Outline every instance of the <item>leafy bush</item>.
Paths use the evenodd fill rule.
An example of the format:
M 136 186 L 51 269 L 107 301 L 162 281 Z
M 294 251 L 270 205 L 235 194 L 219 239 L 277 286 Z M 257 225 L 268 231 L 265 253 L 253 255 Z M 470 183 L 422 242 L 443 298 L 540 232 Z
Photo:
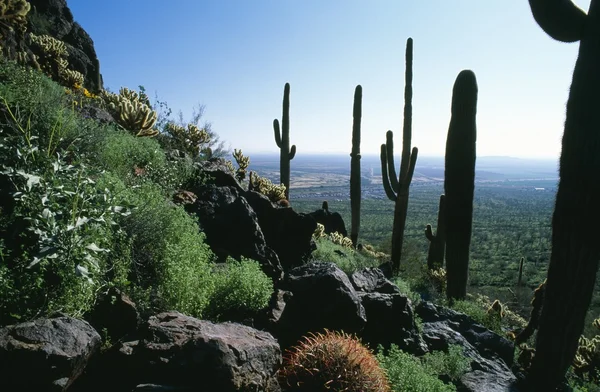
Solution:
M 446 384 L 436 377 L 435 373 L 431 373 L 433 367 L 429 365 L 429 368 L 424 367 L 420 360 L 402 351 L 396 345 L 392 345 L 386 354 L 380 345 L 378 351 L 377 358 L 381 365 L 385 370 L 390 381 L 394 392 L 449 392 L 456 391 L 456 387 L 450 384 Z
M 214 285 L 211 279 L 211 263 L 213 255 L 209 247 L 204 243 L 205 236 L 199 229 L 196 220 L 185 212 L 182 207 L 173 205 L 166 200 L 160 187 L 150 181 L 134 187 L 129 187 L 113 176 L 110 183 L 114 194 L 121 204 L 132 208 L 132 213 L 120 221 L 131 241 L 131 256 L 132 260 L 130 280 L 135 286 L 130 291 L 145 311 L 174 309 L 192 316 L 201 317 L 214 290 Z
M 447 353 L 442 351 L 436 351 L 428 353 L 424 356 L 421 359 L 424 368 L 428 373 L 438 375 L 447 375 L 451 380 L 456 381 L 460 379 L 466 372 L 470 370 L 470 360 L 464 356 L 463 349 L 457 345 L 450 345 Z
M 119 234 L 118 228 L 113 228 L 114 221 L 123 211 L 117 208 L 113 198 L 104 190 L 96 187 L 94 178 L 99 174 L 74 157 L 51 153 L 49 145 L 41 145 L 37 127 L 33 128 L 31 122 L 22 123 L 6 100 L 2 98 L 3 110 L 7 123 L 0 131 L 0 174 L 2 185 L 2 199 L 3 219 L 0 234 L 10 240 L 3 245 L 0 278 L 4 281 L 0 324 L 16 319 L 26 319 L 59 310 L 75 316 L 80 316 L 92 306 L 97 292 L 111 283 L 107 280 L 109 270 L 114 278 L 115 265 L 108 256 L 112 239 Z
M 129 184 L 138 184 L 149 179 L 159 185 L 166 191 L 173 191 L 175 187 L 180 187 L 184 182 L 195 174 L 191 159 L 168 159 L 155 138 L 140 138 L 123 131 L 110 131 L 98 145 L 95 159 L 100 166 L 112 172 Z
M 497 333 L 502 335 L 501 319 L 496 314 L 492 313 L 491 314 L 478 303 L 468 300 L 459 300 L 454 302 L 450 307 L 454 310 L 463 313 L 473 318 L 476 322 Z
M 262 271 L 258 262 L 253 260 L 243 258 L 240 262 L 229 257 L 222 268 L 216 268 L 213 274 L 213 282 L 216 287 L 206 311 L 205 317 L 214 321 L 231 320 L 240 321 L 246 316 L 262 309 L 267 306 L 274 289 L 271 279 Z
M 376 267 L 380 264 L 377 259 L 366 256 L 354 250 L 334 243 L 327 237 L 316 239 L 317 248 L 312 254 L 312 258 L 319 261 L 335 263 L 340 269 L 347 273 L 351 273 L 366 267 Z

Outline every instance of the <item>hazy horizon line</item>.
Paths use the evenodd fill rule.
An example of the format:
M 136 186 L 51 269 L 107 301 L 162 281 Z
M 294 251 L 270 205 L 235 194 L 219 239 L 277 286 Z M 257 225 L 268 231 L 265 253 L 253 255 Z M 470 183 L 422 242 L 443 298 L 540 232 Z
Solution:
M 476 158 L 501 158 L 508 159 L 545 160 L 558 160 L 560 156 L 531 156 L 509 155 L 481 155 Z M 328 152 L 318 151 L 303 151 L 301 155 L 310 156 L 350 156 L 350 152 L 332 151 Z M 245 155 L 278 155 L 279 151 L 267 151 L 249 150 L 244 152 Z M 444 155 L 424 155 L 419 154 L 419 158 L 444 158 Z M 374 153 L 368 152 L 366 153 L 361 153 L 361 156 L 366 157 L 379 157 L 379 153 Z

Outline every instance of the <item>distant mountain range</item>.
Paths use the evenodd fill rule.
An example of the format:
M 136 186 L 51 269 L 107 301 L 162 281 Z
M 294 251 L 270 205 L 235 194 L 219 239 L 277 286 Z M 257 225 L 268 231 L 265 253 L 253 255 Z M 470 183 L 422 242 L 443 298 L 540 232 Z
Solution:
M 497 156 L 477 157 L 476 166 L 476 181 L 531 180 L 553 180 L 558 179 L 558 159 L 533 159 Z M 291 172 L 298 171 L 306 173 L 329 173 L 341 175 L 350 175 L 350 156 L 335 154 L 328 155 L 324 154 L 298 154 L 291 163 Z M 418 157 L 414 177 L 414 181 L 443 181 L 444 175 L 444 157 Z M 250 154 L 250 170 L 271 172 L 278 171 L 279 163 L 279 154 Z M 363 155 L 361 159 L 361 170 L 364 177 L 381 177 L 380 157 L 375 155 Z M 396 167 L 399 168 L 400 158 L 396 156 Z

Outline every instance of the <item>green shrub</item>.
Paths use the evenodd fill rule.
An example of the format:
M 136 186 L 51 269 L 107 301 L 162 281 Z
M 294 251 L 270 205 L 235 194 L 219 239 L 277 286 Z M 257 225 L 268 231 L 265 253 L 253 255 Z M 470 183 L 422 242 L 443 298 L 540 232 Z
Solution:
M 473 318 L 476 322 L 497 333 L 503 335 L 500 317 L 493 313 L 488 314 L 487 310 L 478 303 L 468 300 L 460 300 L 456 301 L 450 306 L 454 310 L 463 313 Z
M 353 249 L 336 244 L 326 237 L 316 239 L 317 248 L 312 254 L 312 258 L 319 261 L 335 263 L 340 269 L 347 273 L 352 273 L 366 267 L 376 267 L 380 264 L 378 260 L 367 256 L 357 252 Z
M 200 231 L 196 220 L 186 213 L 182 207 L 173 205 L 166 200 L 159 186 L 150 182 L 133 187 L 126 187 L 123 182 L 113 181 L 112 190 L 121 204 L 132 208 L 134 212 L 120 221 L 131 240 L 132 265 L 130 277 L 133 286 L 129 291 L 140 303 L 144 311 L 177 310 L 192 316 L 201 317 L 214 290 L 214 285 L 211 279 L 212 252 L 204 241 L 205 235 Z
M 190 158 L 168 158 L 156 138 L 136 137 L 126 132 L 118 130 L 107 130 L 104 137 L 95 148 L 96 152 L 94 159 L 102 167 L 110 171 L 130 185 L 139 184 L 147 181 L 151 181 L 159 185 L 168 194 L 178 188 L 197 173 Z
M 216 268 L 213 274 L 213 281 L 215 285 L 215 291 L 211 299 L 205 316 L 214 321 L 229 320 L 239 320 L 266 307 L 274 290 L 272 281 L 261 269 L 257 261 L 243 258 L 240 262 L 228 257 L 225 265 L 221 268 Z
M 74 316 L 80 316 L 93 306 L 97 292 L 111 284 L 109 274 L 114 277 L 115 265 L 110 250 L 112 238 L 119 235 L 119 228 L 114 226 L 114 221 L 123 211 L 117 208 L 114 199 L 103 189 L 97 187 L 94 179 L 100 174 L 72 154 L 51 151 L 52 146 L 42 143 L 43 139 L 40 134 L 43 130 L 31 121 L 22 119 L 17 111 L 4 97 L 0 97 L 6 123 L 0 130 L 0 205 L 3 217 L 0 227 L 0 233 L 4 240 L 2 251 L 2 311 L 0 318 L 2 324 L 21 319 L 27 319 L 57 311 L 61 311 Z
M 456 391 L 455 385 L 446 384 L 436 377 L 436 375 L 431 373 L 431 367 L 427 370 L 419 359 L 401 351 L 396 345 L 392 345 L 386 354 L 380 345 L 378 349 L 377 359 L 385 370 L 390 381 L 394 392 L 449 392 Z
M 436 375 L 447 375 L 451 380 L 456 381 L 460 379 L 466 372 L 470 370 L 470 360 L 466 357 L 464 355 L 462 347 L 455 345 L 450 345 L 447 353 L 442 351 L 436 351 L 428 353 L 424 356 L 421 359 L 424 368 L 428 373 Z

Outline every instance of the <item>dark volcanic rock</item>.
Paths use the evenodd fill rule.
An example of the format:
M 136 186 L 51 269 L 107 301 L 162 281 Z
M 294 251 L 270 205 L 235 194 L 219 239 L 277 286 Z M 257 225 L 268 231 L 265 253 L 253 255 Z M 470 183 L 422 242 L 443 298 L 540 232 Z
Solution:
M 67 5 L 66 0 L 28 0 L 32 7 L 28 20 L 28 31 L 38 35 L 49 35 L 64 42 L 67 47 L 69 68 L 81 72 L 85 77 L 84 85 L 91 91 L 96 92 L 103 88 L 102 77 L 100 73 L 100 67 L 92 39 L 86 31 L 75 21 L 71 12 Z
M 339 213 L 335 212 L 331 212 L 327 209 L 320 209 L 313 212 L 308 213 L 311 217 L 324 226 L 324 230 L 326 234 L 337 232 L 346 237 L 348 236 L 344 221 L 342 217 Z
M 360 333 L 366 324 L 366 316 L 365 311 L 357 294 L 345 273 L 332 263 L 312 262 L 311 263 L 292 269 L 282 283 L 282 289 L 291 292 L 291 296 L 287 300 L 280 317 L 275 332 L 282 347 L 287 348 L 292 345 L 309 332 L 321 332 L 326 328 L 330 330 L 342 330 L 348 333 Z
M 510 369 L 513 359 L 513 346 L 511 342 L 495 333 L 476 323 L 468 316 L 446 308 L 440 307 L 428 302 L 421 302 L 416 308 L 416 313 L 423 319 L 423 338 L 431 351 L 438 350 L 446 351 L 451 343 L 461 346 L 465 356 L 471 360 L 471 371 L 466 373 L 461 379 L 463 390 L 477 392 L 483 391 L 496 392 L 515 391 L 516 378 Z
M 64 316 L 58 316 L 53 318 L 41 319 L 10 326 L 0 329 L 0 366 L 2 377 L 0 377 L 0 391 L 64 391 L 78 378 L 85 368 L 90 357 L 99 349 L 101 342 L 100 336 L 87 322 Z

